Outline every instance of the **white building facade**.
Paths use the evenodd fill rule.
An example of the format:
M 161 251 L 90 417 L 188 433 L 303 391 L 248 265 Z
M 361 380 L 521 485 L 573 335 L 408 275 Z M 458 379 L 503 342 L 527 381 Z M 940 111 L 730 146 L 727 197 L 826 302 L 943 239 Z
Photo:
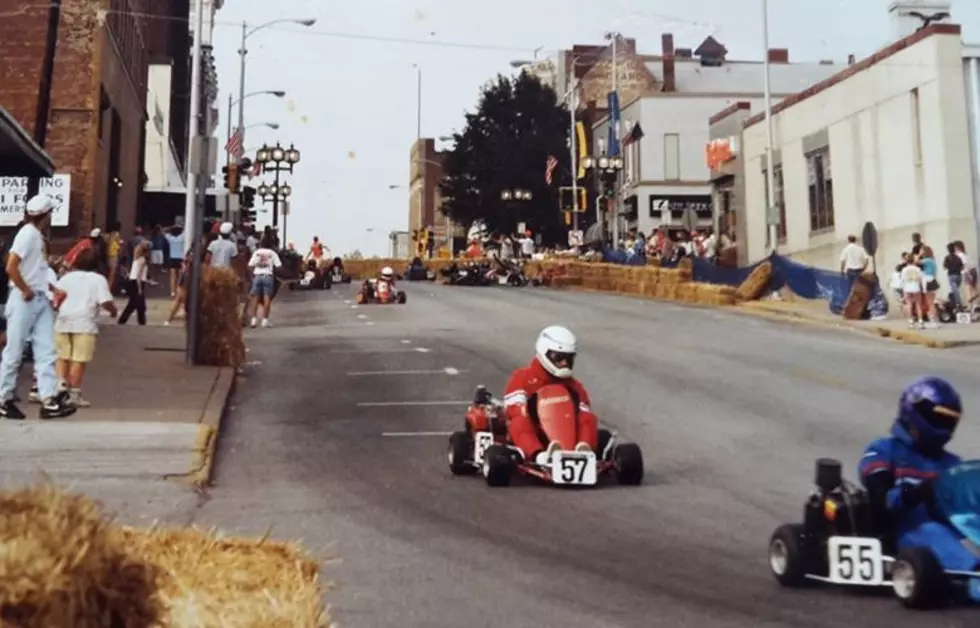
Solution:
M 662 91 L 641 96 L 621 109 L 621 118 L 625 129 L 638 122 L 643 132 L 643 138 L 623 149 L 625 168 L 623 198 L 627 211 L 626 227 L 635 227 L 645 234 L 659 228 L 680 229 L 685 211 L 692 208 L 698 216 L 697 229 L 712 227 L 712 203 L 710 173 L 706 158 L 706 147 L 709 141 L 709 118 L 738 101 L 748 101 L 754 110 L 763 110 L 764 63 L 716 60 L 717 66 L 689 56 L 690 51 L 678 50 L 671 64 L 662 57 L 646 62 L 647 69 L 657 78 L 671 76 Z M 834 74 L 842 67 L 829 62 L 789 63 L 787 50 L 772 50 L 770 54 L 773 101 L 777 102 Z M 593 155 L 606 153 L 609 128 L 609 117 L 603 117 L 593 127 Z
M 150 64 L 148 72 L 147 116 L 145 142 L 145 166 L 146 182 L 144 190 L 152 192 L 182 191 L 186 185 L 186 173 L 180 168 L 174 143 L 182 138 L 170 138 L 170 107 L 172 87 L 172 68 L 170 64 Z
M 941 23 L 922 28 L 810 90 L 793 97 L 774 109 L 774 164 L 777 182 L 776 200 L 784 205 L 785 237 L 778 250 L 809 265 L 829 269 L 838 269 L 840 252 L 850 234 L 859 236 L 866 222 L 873 222 L 880 236 L 877 260 L 883 276 L 911 246 L 910 236 L 917 231 L 934 250 L 940 264 L 948 242 L 962 239 L 971 255 L 976 256 L 976 216 L 980 174 L 977 169 L 979 96 L 968 99 L 968 86 L 977 85 L 976 62 L 966 59 L 958 25 Z M 748 263 L 767 257 L 766 125 L 760 114 L 746 121 L 739 149 L 744 163 L 746 248 Z

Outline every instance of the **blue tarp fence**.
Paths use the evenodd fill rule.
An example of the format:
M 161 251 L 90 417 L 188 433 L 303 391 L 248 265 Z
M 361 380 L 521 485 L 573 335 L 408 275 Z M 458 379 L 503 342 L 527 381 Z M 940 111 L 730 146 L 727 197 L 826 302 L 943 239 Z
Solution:
M 823 299 L 828 301 L 830 311 L 836 315 L 841 314 L 852 287 L 851 280 L 837 272 L 807 266 L 786 257 L 774 254 L 765 260 L 770 262 L 773 272 L 768 291 L 777 291 L 785 287 L 795 294 L 806 299 Z M 719 267 L 701 258 L 693 258 L 693 280 L 697 282 L 733 286 L 739 286 L 762 262 L 746 267 L 736 268 Z M 888 302 L 881 290 L 880 284 L 876 282 L 867 310 L 870 317 L 877 318 L 888 314 Z M 606 250 L 603 255 L 603 260 L 608 263 L 631 265 L 646 265 L 646 259 L 642 256 L 628 256 L 623 252 Z

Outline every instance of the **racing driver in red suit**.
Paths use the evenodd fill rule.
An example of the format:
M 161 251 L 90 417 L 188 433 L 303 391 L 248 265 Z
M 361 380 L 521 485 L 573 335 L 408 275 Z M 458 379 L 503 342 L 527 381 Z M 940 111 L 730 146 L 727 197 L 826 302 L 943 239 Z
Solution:
M 539 389 L 550 384 L 563 384 L 579 402 L 579 425 L 592 427 L 582 430 L 587 435 L 585 441 L 578 443 L 576 450 L 594 450 L 597 446 L 597 419 L 591 410 L 591 403 L 588 393 L 578 380 L 572 377 L 572 373 L 577 349 L 575 336 L 569 329 L 558 325 L 545 328 L 540 334 L 535 345 L 535 357 L 528 366 L 520 368 L 513 373 L 506 387 L 503 401 L 508 425 L 508 432 L 513 444 L 523 452 L 526 460 L 542 465 L 548 464 L 552 453 L 557 449 L 558 443 L 546 443 L 542 441 L 528 404 Z

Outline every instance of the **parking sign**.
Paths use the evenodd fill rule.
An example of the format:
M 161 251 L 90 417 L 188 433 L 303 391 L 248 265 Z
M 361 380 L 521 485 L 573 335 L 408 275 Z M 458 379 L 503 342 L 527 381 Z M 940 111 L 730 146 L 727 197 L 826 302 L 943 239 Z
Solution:
M 17 225 L 23 218 L 27 200 L 28 188 L 28 179 L 24 177 L 14 177 L 0 176 L 0 226 L 9 227 Z M 56 174 L 49 178 L 41 178 L 39 185 L 39 192 L 47 194 L 53 198 L 56 204 L 52 217 L 52 226 L 59 227 L 67 226 L 69 222 L 69 202 L 71 187 L 71 174 Z

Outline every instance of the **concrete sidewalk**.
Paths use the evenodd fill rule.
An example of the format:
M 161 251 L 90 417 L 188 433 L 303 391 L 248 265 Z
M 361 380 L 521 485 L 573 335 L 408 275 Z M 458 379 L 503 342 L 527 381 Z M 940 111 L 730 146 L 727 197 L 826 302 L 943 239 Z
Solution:
M 738 311 L 768 318 L 831 328 L 848 329 L 910 344 L 939 349 L 968 346 L 980 345 L 980 324 L 942 324 L 936 329 L 910 329 L 906 320 L 891 313 L 887 319 L 881 321 L 863 320 L 848 320 L 829 311 L 827 302 L 823 300 L 788 299 L 784 300 L 765 299 L 758 301 L 742 303 L 732 308 Z
M 46 479 L 75 488 L 131 513 L 133 502 L 146 517 L 172 519 L 167 513 L 179 513 L 197 502 L 198 494 L 187 485 L 205 486 L 209 481 L 223 412 L 234 385 L 235 371 L 229 368 L 186 366 L 183 350 L 185 339 L 183 325 L 168 327 L 127 325 L 122 327 L 107 317 L 101 326 L 95 360 L 86 376 L 82 391 L 93 407 L 83 408 L 67 419 L 40 421 L 34 419 L 38 407 L 25 401 L 20 405 L 28 415 L 28 421 L 0 421 L 0 487 L 20 486 Z M 30 382 L 29 365 L 24 366 L 20 396 L 26 400 Z

